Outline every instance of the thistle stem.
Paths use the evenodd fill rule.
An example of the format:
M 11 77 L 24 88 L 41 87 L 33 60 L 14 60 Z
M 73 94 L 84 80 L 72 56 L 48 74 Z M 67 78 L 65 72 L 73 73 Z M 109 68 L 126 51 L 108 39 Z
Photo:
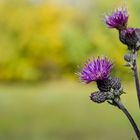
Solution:
M 138 72 L 137 63 L 136 52 L 134 52 L 134 58 L 133 69 L 134 73 L 135 81 L 136 88 L 138 101 L 139 105 L 139 109 L 140 107 L 140 86 Z
M 124 106 L 120 100 L 121 99 L 116 99 L 118 100 L 114 100 L 115 103 L 118 108 L 123 111 L 124 114 L 126 115 L 130 122 L 137 136 L 138 140 L 140 140 L 140 132 L 137 125 L 131 115 L 128 111 Z

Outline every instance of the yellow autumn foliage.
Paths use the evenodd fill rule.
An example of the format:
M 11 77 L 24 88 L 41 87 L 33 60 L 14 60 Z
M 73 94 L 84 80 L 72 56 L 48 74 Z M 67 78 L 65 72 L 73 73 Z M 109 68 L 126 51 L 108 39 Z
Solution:
M 126 51 L 126 47 L 119 42 L 117 32 L 114 30 L 109 30 L 102 21 L 102 14 L 110 8 L 117 3 L 112 3 L 108 0 L 108 1 L 104 6 L 101 0 L 92 1 L 88 0 L 91 2 L 89 9 L 81 6 L 77 6 L 67 4 L 65 5 L 60 5 L 50 1 L 50 0 L 39 3 L 35 3 L 35 1 L 23 0 L 19 1 L 15 0 L 12 2 L 9 0 L 1 1 L 0 8 L 0 76 L 0 80 L 10 81 L 13 80 L 17 81 L 21 80 L 26 81 L 47 80 L 51 78 L 57 78 L 62 77 L 66 75 L 73 75 L 78 70 L 77 65 L 82 65 L 84 61 L 88 58 L 92 56 L 105 55 L 112 58 L 115 63 L 114 73 L 121 75 L 125 72 L 126 78 L 128 75 L 128 70 L 123 67 L 124 62 L 123 60 L 123 56 Z M 132 15 L 130 22 L 135 26 L 139 26 L 138 9 L 137 11 L 133 8 L 135 7 L 139 8 L 138 4 L 133 2 L 128 2 L 128 6 Z

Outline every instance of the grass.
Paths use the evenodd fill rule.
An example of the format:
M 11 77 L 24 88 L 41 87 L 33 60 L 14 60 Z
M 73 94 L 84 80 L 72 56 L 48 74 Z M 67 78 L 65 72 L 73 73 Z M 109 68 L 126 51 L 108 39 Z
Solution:
M 30 85 L 1 85 L 0 88 L 0 140 L 119 140 L 132 140 L 132 138 L 136 139 L 135 135 L 131 126 L 128 121 L 120 110 L 112 106 L 107 103 L 101 104 L 95 104 L 89 100 L 89 96 L 91 92 L 96 90 L 96 87 L 93 85 L 83 85 L 79 83 L 72 81 L 68 81 L 57 81 L 40 84 Z M 121 95 L 124 103 L 132 114 L 136 121 L 140 125 L 140 110 L 139 112 L 134 86 L 133 84 L 128 84 L 124 83 L 125 90 L 129 92 L 125 95 Z

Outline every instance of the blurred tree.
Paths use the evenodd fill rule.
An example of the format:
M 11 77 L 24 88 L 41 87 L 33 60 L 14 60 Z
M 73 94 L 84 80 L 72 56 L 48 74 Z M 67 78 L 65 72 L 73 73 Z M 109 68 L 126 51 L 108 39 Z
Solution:
M 73 75 L 77 70 L 77 65 L 79 65 L 90 56 L 105 55 L 109 56 L 115 60 L 116 66 L 114 72 L 124 76 L 123 72 L 127 73 L 127 69 L 126 69 L 120 65 L 124 64 L 123 57 L 126 48 L 118 41 L 118 35 L 115 31 L 107 29 L 103 23 L 100 15 L 108 8 L 111 7 L 111 3 L 107 0 L 108 1 L 105 5 L 101 4 L 102 0 L 94 1 L 87 1 L 87 8 L 83 9 L 81 3 L 76 3 L 76 7 L 70 4 L 64 4 L 66 5 L 56 3 L 49 0 L 48 1 L 38 0 L 12 0 L 0 0 L 0 44 L 0 80 L 15 81 L 19 80 L 28 81 L 44 80 L 52 78 L 62 77 L 67 74 Z M 135 16 L 130 19 L 130 23 L 134 18 L 137 26 L 139 22 L 138 14 L 138 10 L 130 11 Z M 138 3 L 132 3 L 134 8 L 135 4 L 139 9 Z M 116 50 L 120 50 L 116 54 Z M 125 74 L 127 78 L 129 74 Z

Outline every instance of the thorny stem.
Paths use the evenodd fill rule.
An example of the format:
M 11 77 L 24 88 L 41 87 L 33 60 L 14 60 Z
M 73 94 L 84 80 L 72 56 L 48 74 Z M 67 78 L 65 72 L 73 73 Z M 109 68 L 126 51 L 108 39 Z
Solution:
M 130 122 L 137 136 L 138 140 L 140 140 L 140 132 L 137 125 L 131 115 L 128 111 L 124 106 L 120 100 L 121 99 L 118 99 L 114 100 L 115 105 L 121 110 L 122 110 L 125 115 L 126 115 Z
M 135 83 L 137 92 L 137 96 L 139 104 L 139 109 L 140 107 L 140 86 L 138 74 L 137 61 L 136 54 L 137 56 L 136 52 L 133 53 L 134 57 L 133 70 L 134 71 Z

